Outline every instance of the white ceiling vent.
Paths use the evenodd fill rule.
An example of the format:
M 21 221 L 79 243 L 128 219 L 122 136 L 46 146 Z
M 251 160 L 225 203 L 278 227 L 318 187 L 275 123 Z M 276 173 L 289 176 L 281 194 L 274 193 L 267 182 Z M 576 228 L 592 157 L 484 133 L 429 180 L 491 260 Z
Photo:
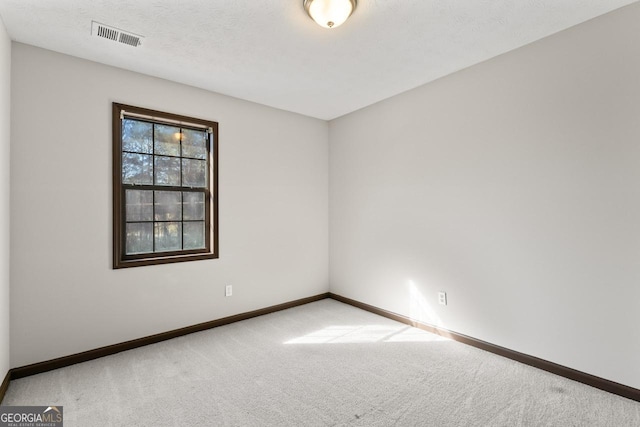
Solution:
M 129 45 L 134 47 L 141 46 L 143 37 L 132 33 L 121 30 L 120 29 L 102 24 L 92 20 L 92 36 L 103 38 Z

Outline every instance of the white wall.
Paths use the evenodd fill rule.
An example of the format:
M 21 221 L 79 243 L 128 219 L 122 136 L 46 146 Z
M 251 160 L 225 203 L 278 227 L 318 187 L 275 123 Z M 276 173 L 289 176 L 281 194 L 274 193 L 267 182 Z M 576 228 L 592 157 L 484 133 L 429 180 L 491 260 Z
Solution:
M 10 290 L 10 91 L 11 85 L 10 81 L 11 65 L 11 41 L 5 29 L 4 24 L 0 18 L 0 383 L 3 379 L 10 367 L 10 354 L 9 350 L 10 338 L 10 302 L 9 298 Z
M 640 41 L 640 4 L 635 4 L 336 120 L 330 122 L 330 291 L 639 389 L 640 385 L 640 194 Z M 441 290 L 448 292 L 449 306 L 439 306 L 436 293 Z
M 12 250 L 11 267 L 11 366 L 20 366 L 326 292 L 328 288 L 328 126 L 326 122 L 16 43 L 13 47 L 11 175 Z M 113 101 L 217 121 L 219 125 L 220 259 L 155 266 L 112 270 L 111 191 L 111 105 Z M 234 285 L 234 297 L 224 298 L 224 285 Z

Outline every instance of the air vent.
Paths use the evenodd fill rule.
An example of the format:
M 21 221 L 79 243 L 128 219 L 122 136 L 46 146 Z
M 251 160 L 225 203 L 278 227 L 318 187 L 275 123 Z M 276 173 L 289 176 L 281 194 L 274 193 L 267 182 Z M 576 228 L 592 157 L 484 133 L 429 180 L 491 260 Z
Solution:
M 98 37 L 103 38 L 135 47 L 141 46 L 143 37 L 132 33 L 121 30 L 120 29 L 102 24 L 92 20 L 92 35 Z

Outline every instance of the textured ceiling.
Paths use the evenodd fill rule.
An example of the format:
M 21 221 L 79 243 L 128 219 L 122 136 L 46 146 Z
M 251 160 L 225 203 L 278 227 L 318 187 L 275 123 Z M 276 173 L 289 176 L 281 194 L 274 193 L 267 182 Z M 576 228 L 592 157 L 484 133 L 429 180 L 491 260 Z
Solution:
M 360 0 L 357 10 L 343 26 L 330 30 L 319 27 L 304 13 L 303 0 L 90 0 L 0 0 L 0 12 L 10 37 L 16 41 L 194 86 L 321 119 L 332 119 L 539 39 L 637 0 Z M 92 20 L 145 36 L 143 46 L 135 48 L 90 36 Z

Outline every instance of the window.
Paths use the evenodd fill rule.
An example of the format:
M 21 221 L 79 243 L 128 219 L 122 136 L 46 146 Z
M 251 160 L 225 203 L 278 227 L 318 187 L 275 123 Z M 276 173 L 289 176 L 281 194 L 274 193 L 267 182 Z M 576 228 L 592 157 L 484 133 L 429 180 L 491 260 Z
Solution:
M 218 123 L 114 103 L 113 108 L 113 212 L 114 256 L 113 267 L 118 268 L 218 258 L 217 167 Z

